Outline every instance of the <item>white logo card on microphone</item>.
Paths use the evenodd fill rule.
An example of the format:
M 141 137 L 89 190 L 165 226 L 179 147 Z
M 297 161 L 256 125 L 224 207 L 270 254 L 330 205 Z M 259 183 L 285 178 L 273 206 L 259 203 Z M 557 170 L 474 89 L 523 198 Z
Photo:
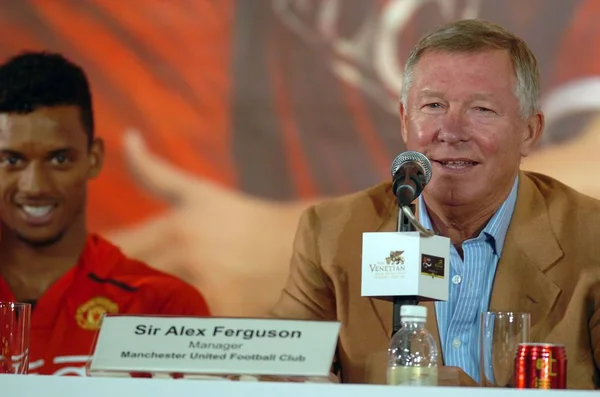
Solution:
M 449 263 L 450 242 L 449 238 L 438 236 L 422 237 L 419 232 L 368 232 L 363 234 L 362 271 L 361 296 L 388 298 L 395 296 L 417 296 L 428 299 L 444 301 L 448 300 L 449 281 Z

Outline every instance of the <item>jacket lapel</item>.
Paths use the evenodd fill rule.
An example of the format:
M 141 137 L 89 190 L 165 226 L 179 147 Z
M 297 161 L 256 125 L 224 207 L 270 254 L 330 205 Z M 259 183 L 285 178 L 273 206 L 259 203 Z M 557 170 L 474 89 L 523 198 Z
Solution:
M 563 252 L 554 234 L 549 215 L 546 208 L 544 198 L 530 178 L 521 172 L 517 201 L 495 277 L 490 302 L 490 311 L 530 312 L 532 333 L 530 337 L 533 342 L 537 335 L 543 334 L 546 330 L 541 329 L 540 321 L 546 317 L 561 291 L 558 286 L 546 278 L 544 272 L 564 256 Z M 369 298 L 379 320 L 382 330 L 389 339 L 392 329 L 392 303 L 381 299 Z M 387 210 L 380 212 L 381 224 L 377 231 L 392 232 L 397 230 L 398 209 L 391 193 L 386 191 L 390 199 L 383 207 Z M 427 328 L 435 338 L 437 345 L 441 347 L 436 312 L 433 302 L 421 303 L 428 308 Z
M 545 271 L 563 257 L 563 252 L 554 234 L 543 196 L 533 182 L 525 174 L 521 173 L 516 207 L 508 230 L 504 247 L 495 277 L 490 304 L 490 311 L 502 311 L 525 312 L 530 313 L 532 330 L 531 340 L 535 340 L 535 335 L 542 331 L 535 326 L 547 315 L 561 291 L 559 287 L 545 277 Z

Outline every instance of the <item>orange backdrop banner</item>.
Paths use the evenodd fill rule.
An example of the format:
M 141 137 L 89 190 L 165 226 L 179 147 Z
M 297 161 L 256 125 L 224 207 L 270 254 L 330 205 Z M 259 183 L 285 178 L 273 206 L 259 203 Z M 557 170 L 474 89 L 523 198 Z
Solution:
M 420 36 L 437 25 L 457 19 L 476 17 L 493 20 L 526 39 L 538 57 L 542 74 L 543 102 L 548 122 L 545 137 L 537 152 L 522 163 L 524 168 L 550 174 L 588 194 L 600 198 L 600 185 L 594 182 L 600 127 L 600 2 L 593 0 L 437 0 L 425 1 L 381 0 L 239 0 L 123 1 L 106 0 L 6 1 L 0 7 L 0 57 L 6 58 L 28 48 L 59 51 L 85 68 L 92 84 L 97 133 L 106 140 L 107 160 L 101 177 L 90 186 L 89 228 L 110 238 L 128 254 L 188 280 L 205 294 L 215 315 L 262 316 L 276 300 L 288 274 L 288 263 L 299 214 L 309 205 L 332 196 L 349 193 L 388 179 L 391 160 L 403 150 L 397 108 L 404 59 Z

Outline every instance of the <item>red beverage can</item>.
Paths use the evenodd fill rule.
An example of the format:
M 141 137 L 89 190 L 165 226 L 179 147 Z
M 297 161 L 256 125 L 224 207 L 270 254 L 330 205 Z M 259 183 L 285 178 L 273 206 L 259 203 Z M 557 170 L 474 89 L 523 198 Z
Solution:
M 519 344 L 515 360 L 515 372 L 514 372 L 516 388 L 558 389 L 566 389 L 567 363 L 566 350 L 564 345 L 541 343 L 526 343 Z

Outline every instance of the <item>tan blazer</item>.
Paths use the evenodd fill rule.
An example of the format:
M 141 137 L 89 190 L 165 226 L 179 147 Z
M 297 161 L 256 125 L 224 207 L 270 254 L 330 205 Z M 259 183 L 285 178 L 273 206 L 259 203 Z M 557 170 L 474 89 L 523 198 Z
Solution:
M 532 337 L 534 341 L 561 343 L 566 345 L 568 361 L 568 388 L 593 389 L 595 370 L 600 358 L 600 201 L 585 196 L 546 176 L 521 172 L 517 201 L 495 278 L 489 309 L 531 312 Z M 361 192 L 322 203 L 308 209 L 301 218 L 294 245 L 290 277 L 279 301 L 273 309 L 272 315 L 283 318 L 337 320 L 342 323 L 337 356 L 341 369 L 342 381 L 348 383 L 384 382 L 385 376 L 385 353 L 391 334 L 392 303 L 361 296 L 361 252 L 363 231 L 396 231 L 398 210 L 388 182 Z M 440 346 L 435 310 L 432 303 L 421 303 L 429 307 L 427 328 L 432 332 Z

